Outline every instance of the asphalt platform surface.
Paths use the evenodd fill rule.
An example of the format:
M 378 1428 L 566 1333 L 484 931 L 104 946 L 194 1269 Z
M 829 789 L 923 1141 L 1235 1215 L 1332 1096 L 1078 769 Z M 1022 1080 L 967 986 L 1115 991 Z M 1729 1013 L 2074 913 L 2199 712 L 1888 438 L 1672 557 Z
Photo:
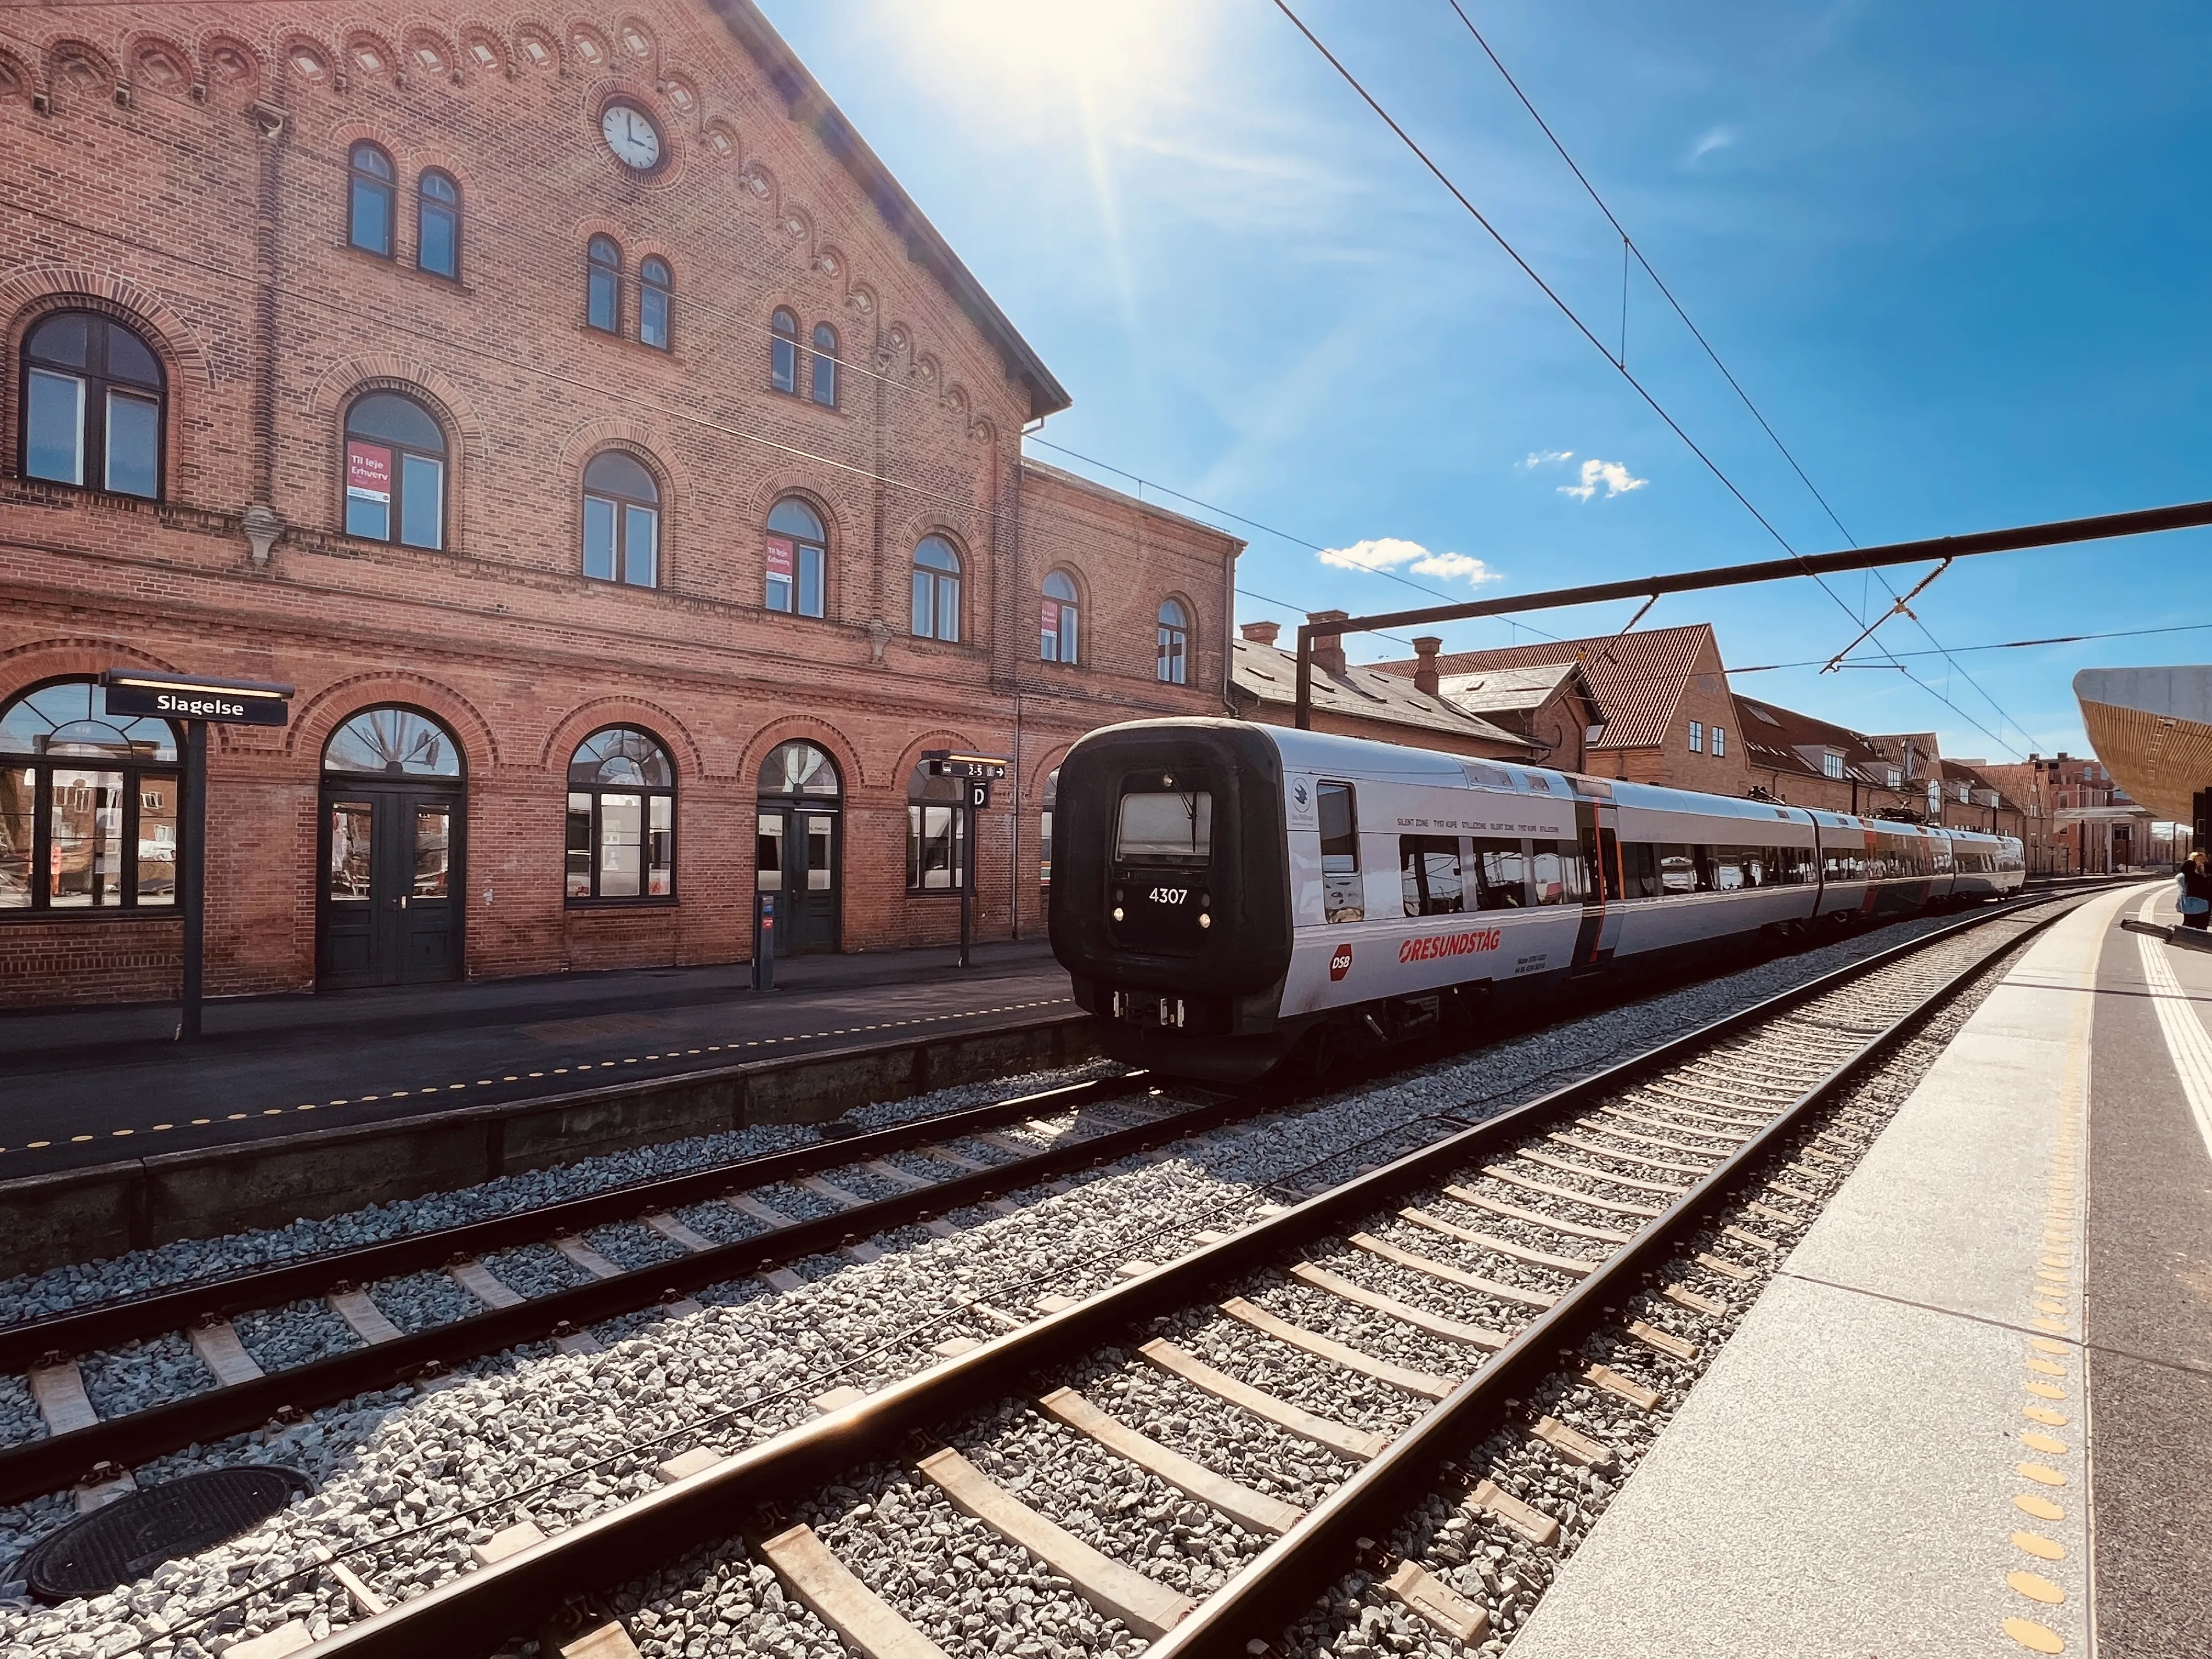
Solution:
M 27 1012 L 0 1017 L 0 1179 L 339 1125 L 360 1124 L 698 1069 L 702 1066 L 1012 1024 L 1076 1011 L 1066 975 L 1042 941 L 980 945 L 964 970 L 949 947 L 780 960 L 774 994 L 752 993 L 746 965 L 635 970 L 209 1002 L 200 1042 L 177 1044 L 175 1005 Z

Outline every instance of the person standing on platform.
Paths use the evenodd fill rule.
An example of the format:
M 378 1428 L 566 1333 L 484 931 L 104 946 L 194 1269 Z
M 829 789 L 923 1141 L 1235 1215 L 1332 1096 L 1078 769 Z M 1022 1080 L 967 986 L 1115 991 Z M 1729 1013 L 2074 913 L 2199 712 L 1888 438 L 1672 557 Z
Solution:
M 2179 890 L 2179 906 L 2183 927 L 2205 930 L 2212 921 L 2212 856 L 2201 848 L 2192 853 L 2178 874 L 2177 882 Z

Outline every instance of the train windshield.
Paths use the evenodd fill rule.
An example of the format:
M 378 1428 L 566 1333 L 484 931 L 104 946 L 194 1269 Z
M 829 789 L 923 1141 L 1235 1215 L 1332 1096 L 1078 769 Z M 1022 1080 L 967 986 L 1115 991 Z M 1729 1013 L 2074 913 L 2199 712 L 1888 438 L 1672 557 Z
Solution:
M 1124 862 L 1170 862 L 1182 865 L 1206 863 L 1210 856 L 1212 804 L 1210 791 L 1131 793 L 1122 796 L 1120 805 L 1115 849 L 1115 860 Z

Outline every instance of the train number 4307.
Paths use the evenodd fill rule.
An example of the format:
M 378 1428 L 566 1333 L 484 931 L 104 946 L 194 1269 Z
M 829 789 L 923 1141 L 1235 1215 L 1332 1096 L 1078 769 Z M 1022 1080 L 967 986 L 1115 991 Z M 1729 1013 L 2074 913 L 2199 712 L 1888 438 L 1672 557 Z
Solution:
M 1189 896 L 1190 890 L 1186 888 L 1154 887 L 1148 895 L 1151 902 L 1160 904 L 1178 905 L 1184 903 Z

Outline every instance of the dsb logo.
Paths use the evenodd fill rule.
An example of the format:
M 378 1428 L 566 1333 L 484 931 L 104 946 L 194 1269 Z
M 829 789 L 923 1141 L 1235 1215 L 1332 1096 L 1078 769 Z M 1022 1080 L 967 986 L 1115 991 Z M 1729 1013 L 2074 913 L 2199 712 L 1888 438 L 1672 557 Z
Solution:
M 1346 942 L 1337 946 L 1331 957 L 1329 964 L 1329 976 L 1332 981 L 1340 981 L 1346 976 L 1352 964 L 1353 954 L 1352 945 Z

